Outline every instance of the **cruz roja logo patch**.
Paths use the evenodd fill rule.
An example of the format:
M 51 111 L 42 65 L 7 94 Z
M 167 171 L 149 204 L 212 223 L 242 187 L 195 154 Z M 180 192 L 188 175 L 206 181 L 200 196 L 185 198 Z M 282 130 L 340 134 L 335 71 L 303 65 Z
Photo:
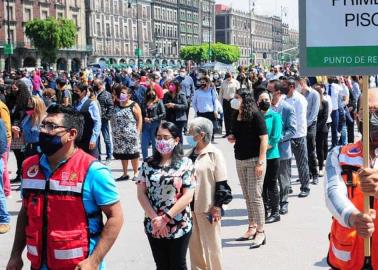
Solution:
M 34 165 L 30 167 L 27 172 L 27 176 L 31 178 L 35 177 L 38 173 L 39 171 L 39 167 L 38 165 Z

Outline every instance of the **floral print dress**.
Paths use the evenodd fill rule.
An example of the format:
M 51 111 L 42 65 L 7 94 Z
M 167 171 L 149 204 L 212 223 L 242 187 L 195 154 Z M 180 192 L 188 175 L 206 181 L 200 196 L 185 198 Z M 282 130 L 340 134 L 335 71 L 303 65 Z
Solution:
M 145 161 L 142 165 L 138 179 L 137 184 L 144 184 L 147 188 L 147 196 L 154 211 L 159 215 L 168 212 L 183 194 L 182 192 L 183 188 L 195 188 L 195 185 L 193 181 L 193 170 L 194 170 L 192 161 L 186 157 L 183 157 L 179 164 L 174 167 L 160 167 L 154 168 L 150 166 Z M 188 205 L 182 212 L 175 216 L 173 218 L 167 225 L 169 228 L 169 233 L 167 239 L 177 239 L 190 232 L 192 228 L 192 226 L 190 206 Z M 150 218 L 146 217 L 144 222 L 146 234 L 152 235 L 152 226 Z

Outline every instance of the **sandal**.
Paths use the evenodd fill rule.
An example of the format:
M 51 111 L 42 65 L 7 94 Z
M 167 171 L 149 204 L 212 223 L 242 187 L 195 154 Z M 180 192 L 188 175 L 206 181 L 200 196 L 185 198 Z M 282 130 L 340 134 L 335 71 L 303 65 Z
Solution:
M 257 232 L 256 230 L 255 233 L 250 235 L 247 237 L 244 236 L 244 235 L 234 240 L 237 241 L 246 241 L 255 239 Z M 254 226 L 249 226 L 248 229 L 248 233 L 250 229 L 255 229 L 258 227 Z
M 129 178 L 129 175 L 124 175 L 114 180 L 118 182 L 119 181 L 125 181 L 129 180 L 130 176 Z
M 250 249 L 254 249 L 258 248 L 262 245 L 265 245 L 266 243 L 266 236 L 264 231 L 256 231 L 256 236 L 251 245 L 250 244 Z M 263 234 L 261 235 L 264 235 L 260 237 L 259 235 Z

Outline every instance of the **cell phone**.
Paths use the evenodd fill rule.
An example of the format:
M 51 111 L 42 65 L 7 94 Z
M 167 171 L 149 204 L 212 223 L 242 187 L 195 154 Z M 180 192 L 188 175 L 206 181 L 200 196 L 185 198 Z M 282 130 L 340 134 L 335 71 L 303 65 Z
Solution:
M 211 214 L 209 212 L 208 216 L 208 220 L 210 223 L 211 225 L 213 222 L 213 218 Z

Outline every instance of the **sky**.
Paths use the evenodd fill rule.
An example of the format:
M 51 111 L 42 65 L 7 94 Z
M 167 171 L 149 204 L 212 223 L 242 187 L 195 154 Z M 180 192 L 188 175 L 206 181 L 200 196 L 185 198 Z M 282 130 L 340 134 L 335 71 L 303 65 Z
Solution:
M 283 19 L 284 22 L 289 23 L 289 27 L 298 30 L 298 0 L 251 0 L 251 2 L 255 2 L 255 13 L 261 15 L 276 15 L 281 16 L 281 5 L 286 10 L 287 16 L 284 16 Z M 216 0 L 216 3 L 226 4 L 227 5 L 231 5 L 233 8 L 241 10 L 248 11 L 249 7 L 249 0 Z

